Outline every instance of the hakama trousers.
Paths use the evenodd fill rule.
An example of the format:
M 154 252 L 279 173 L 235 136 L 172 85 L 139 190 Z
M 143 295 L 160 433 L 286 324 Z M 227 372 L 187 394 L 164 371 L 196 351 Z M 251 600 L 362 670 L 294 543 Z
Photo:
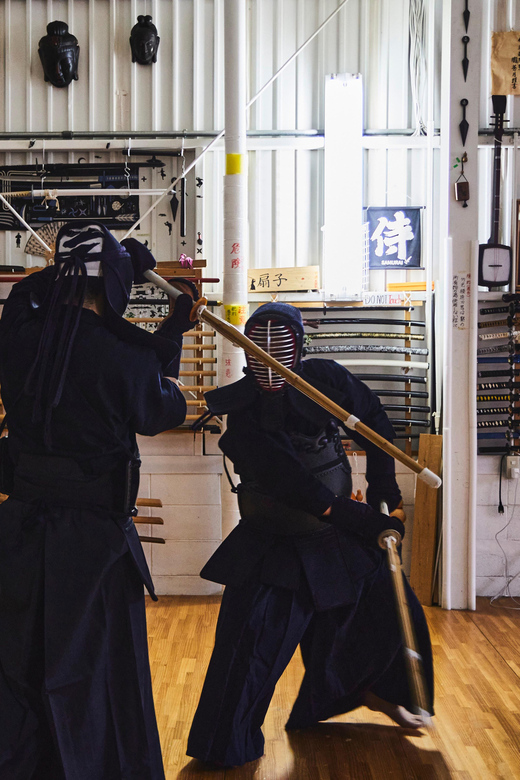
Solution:
M 286 725 L 286 729 L 301 729 L 361 706 L 368 690 L 390 702 L 412 708 L 392 585 L 384 560 L 374 574 L 356 583 L 357 602 L 320 612 L 316 611 L 308 587 L 304 584 L 296 591 L 251 580 L 239 587 L 227 586 L 224 593 L 217 625 L 214 649 L 188 740 L 187 754 L 200 760 L 228 766 L 237 766 L 262 757 L 264 750 L 264 738 L 261 728 L 277 683 L 300 643 L 305 672 L 297 698 Z M 423 660 L 427 685 L 433 702 L 433 670 L 430 640 L 424 613 L 415 596 L 406 582 L 407 594 L 418 643 Z

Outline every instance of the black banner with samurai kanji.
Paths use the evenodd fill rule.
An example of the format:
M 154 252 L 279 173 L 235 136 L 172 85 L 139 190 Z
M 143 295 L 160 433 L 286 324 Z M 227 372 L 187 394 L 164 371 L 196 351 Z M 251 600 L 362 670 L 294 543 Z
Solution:
M 421 207 L 400 208 L 396 207 L 370 207 L 366 210 L 368 226 L 369 264 L 370 269 L 386 269 L 421 268 Z

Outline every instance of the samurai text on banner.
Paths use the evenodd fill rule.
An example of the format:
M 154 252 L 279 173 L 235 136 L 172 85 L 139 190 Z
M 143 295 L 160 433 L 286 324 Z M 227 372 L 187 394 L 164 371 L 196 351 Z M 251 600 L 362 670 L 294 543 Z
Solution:
M 390 270 L 394 269 L 417 268 L 421 267 L 421 230 L 420 207 L 368 207 L 367 211 L 369 254 L 369 268 Z

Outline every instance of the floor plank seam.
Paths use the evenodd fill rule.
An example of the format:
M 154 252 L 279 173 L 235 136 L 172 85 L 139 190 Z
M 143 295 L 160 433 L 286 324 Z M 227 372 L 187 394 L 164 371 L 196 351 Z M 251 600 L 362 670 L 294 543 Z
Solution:
M 502 660 L 518 679 L 520 679 L 520 675 L 511 664 L 510 664 L 490 638 L 487 636 L 481 627 L 474 618 L 480 613 L 473 611 L 470 616 L 471 620 L 475 626 L 479 631 L 484 638 Z

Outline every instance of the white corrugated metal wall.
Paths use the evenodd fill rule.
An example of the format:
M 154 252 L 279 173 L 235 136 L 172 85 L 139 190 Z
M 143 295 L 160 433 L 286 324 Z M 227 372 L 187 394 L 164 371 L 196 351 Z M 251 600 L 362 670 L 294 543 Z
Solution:
M 4 166 L 48 162 L 107 161 L 125 166 L 124 148 L 155 150 L 165 169 L 145 169 L 143 187 L 161 189 L 182 170 L 183 158 L 161 157 L 160 150 L 181 150 L 186 166 L 224 125 L 224 0 L 28 0 L 0 0 L 0 138 L 0 161 Z M 428 195 L 427 144 L 424 138 L 410 138 L 413 116 L 408 68 L 409 30 L 409 0 L 351 0 L 251 108 L 249 119 L 249 175 L 250 263 L 252 267 L 310 265 L 322 263 L 324 160 L 323 142 L 325 76 L 332 73 L 362 73 L 365 93 L 365 127 L 378 132 L 365 141 L 365 205 L 426 205 Z M 162 497 L 166 545 L 145 546 L 159 593 L 200 593 L 206 586 L 197 573 L 220 540 L 218 477 L 207 473 L 208 463 L 189 438 L 166 435 L 150 442 L 143 441 L 142 494 Z M 179 219 L 170 230 L 171 216 L 167 199 L 141 225 L 136 235 L 147 239 L 158 260 L 177 259 L 180 253 L 207 258 L 207 276 L 222 275 L 222 198 L 224 158 L 223 144 L 205 156 L 187 179 L 187 243 L 179 235 Z M 250 0 L 248 6 L 249 100 L 338 6 L 341 0 Z M 37 50 L 48 21 L 65 20 L 80 44 L 79 80 L 63 90 L 45 84 Z M 161 38 L 156 65 L 144 66 L 132 63 L 128 36 L 140 13 L 151 15 Z M 17 247 L 15 230 L 0 236 L 4 264 L 42 263 L 23 254 L 25 239 Z M 384 289 L 386 282 L 406 278 L 407 271 L 371 272 L 370 289 Z M 153 197 L 141 197 L 141 214 L 151 205 Z M 192 496 L 185 491 L 190 478 L 199 486 Z M 337 181 L 338 199 L 350 183 Z M 197 234 L 203 237 L 202 253 L 197 256 Z M 203 187 L 195 187 L 195 175 L 203 178 Z M 442 0 L 429 0 L 439 12 Z M 338 254 L 349 249 L 338 245 Z
M 0 13 L 4 34 L 0 36 L 0 150 L 5 164 L 77 161 L 81 157 L 91 162 L 105 159 L 125 165 L 120 149 L 129 145 L 125 139 L 112 139 L 109 151 L 102 140 L 61 140 L 37 135 L 80 132 L 108 133 L 159 134 L 155 140 L 133 137 L 131 147 L 184 149 L 187 164 L 223 125 L 223 53 L 224 47 L 223 0 L 28 0 L 1 0 Z M 399 130 L 412 126 L 408 69 L 408 0 L 351 0 L 250 110 L 250 264 L 257 267 L 303 265 L 321 263 L 323 211 L 323 99 L 325 75 L 338 72 L 362 72 L 365 84 L 367 128 Z M 337 6 L 340 0 L 251 0 L 248 5 L 249 98 L 253 97 L 261 87 Z M 188 236 L 183 247 L 176 224 L 170 237 L 164 207 L 145 220 L 138 233 L 148 236 L 159 260 L 178 256 L 182 250 L 194 257 L 196 233 L 201 232 L 209 275 L 220 275 L 222 247 L 221 216 L 223 153 L 220 147 L 208 154 L 188 180 Z M 367 152 L 366 205 L 425 204 L 424 149 L 388 148 L 383 145 Z M 45 84 L 37 46 L 50 20 L 65 20 L 80 43 L 79 80 L 63 90 Z M 151 14 L 161 38 L 156 65 L 132 64 L 128 35 L 139 14 Z M 161 189 L 177 172 L 180 160 L 166 159 L 164 180 L 157 170 L 148 172 L 146 186 Z M 17 249 L 13 234 L 5 233 L 0 240 L 6 263 L 24 263 L 23 244 Z M 17 140 L 17 133 L 33 133 L 36 139 L 30 153 L 28 140 Z M 194 174 L 204 178 L 203 188 L 194 187 Z M 286 136 L 286 131 L 317 132 L 302 136 Z M 384 285 L 384 278 L 373 277 L 376 288 Z M 152 202 L 142 197 L 142 212 Z

